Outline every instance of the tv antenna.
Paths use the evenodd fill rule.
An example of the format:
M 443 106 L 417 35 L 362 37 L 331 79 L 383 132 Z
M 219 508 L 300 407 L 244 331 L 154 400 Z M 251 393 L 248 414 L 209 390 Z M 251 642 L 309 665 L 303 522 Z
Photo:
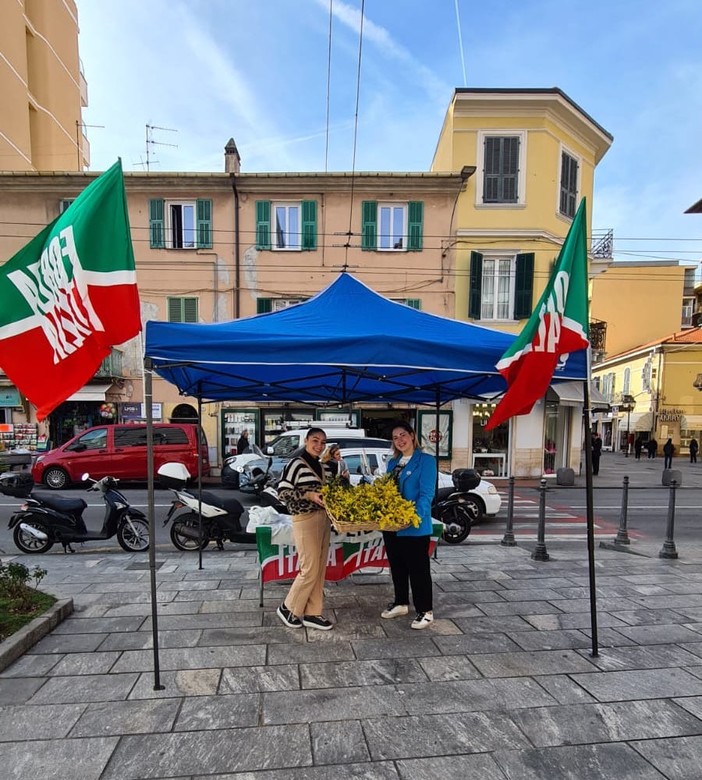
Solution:
M 153 131 L 156 130 L 170 132 L 179 132 L 175 129 L 155 126 L 146 123 L 146 171 L 149 172 L 151 163 L 151 147 L 158 145 L 164 146 L 168 146 L 173 148 L 177 148 L 177 144 L 172 144 L 154 140 L 153 135 Z M 158 162 L 155 159 L 154 162 Z

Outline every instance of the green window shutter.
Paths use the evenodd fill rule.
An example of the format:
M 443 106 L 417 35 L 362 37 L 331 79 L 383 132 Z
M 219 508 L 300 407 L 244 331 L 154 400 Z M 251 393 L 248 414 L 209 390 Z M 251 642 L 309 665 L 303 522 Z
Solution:
M 482 272 L 483 258 L 482 254 L 472 250 L 470 258 L 470 283 L 469 298 L 468 317 L 475 319 L 481 319 Z
M 317 204 L 315 200 L 309 201 L 302 201 L 302 250 L 316 250 L 317 246 Z
M 208 199 L 197 199 L 196 204 L 197 232 L 197 248 L 212 248 L 212 200 Z
M 417 310 L 421 310 L 421 299 L 406 299 L 406 305 L 412 308 Z
M 377 201 L 362 201 L 362 250 L 367 251 L 377 250 Z
M 268 313 L 272 311 L 272 298 L 257 298 L 257 314 Z
M 194 297 L 182 298 L 183 306 L 183 317 L 182 321 L 188 323 L 198 323 L 198 299 Z
M 149 199 L 149 222 L 150 248 L 165 248 L 164 231 L 164 199 Z
M 534 253 L 526 253 L 516 255 L 515 305 L 514 308 L 514 319 L 525 319 L 531 317 L 533 306 L 532 302 L 533 292 L 534 260 Z
M 256 249 L 271 249 L 271 205 L 270 201 L 256 201 Z
M 410 201 L 408 205 L 408 251 L 421 251 L 423 247 L 423 202 L 419 201 Z
M 168 321 L 182 323 L 198 323 L 198 299 L 195 297 L 171 297 L 167 299 L 168 311 Z

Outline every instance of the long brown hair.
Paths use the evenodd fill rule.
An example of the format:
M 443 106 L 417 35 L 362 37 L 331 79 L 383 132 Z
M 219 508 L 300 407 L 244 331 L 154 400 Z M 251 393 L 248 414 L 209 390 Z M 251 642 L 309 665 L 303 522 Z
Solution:
M 391 435 L 394 430 L 399 428 L 405 431 L 411 435 L 413 444 L 415 450 L 421 450 L 415 430 L 409 423 L 403 420 L 398 420 L 391 425 Z M 396 447 L 393 441 L 392 446 L 393 455 L 396 457 L 403 455 Z

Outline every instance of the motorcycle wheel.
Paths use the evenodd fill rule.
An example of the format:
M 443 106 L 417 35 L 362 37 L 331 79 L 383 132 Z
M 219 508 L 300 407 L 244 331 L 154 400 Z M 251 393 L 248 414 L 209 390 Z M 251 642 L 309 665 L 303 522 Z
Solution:
M 210 539 L 203 527 L 204 532 L 202 542 L 182 533 L 182 528 L 199 531 L 199 519 L 197 513 L 187 513 L 176 518 L 173 522 L 170 529 L 170 537 L 173 544 L 176 548 L 182 551 L 196 551 L 200 549 L 204 549 L 208 546 Z
M 13 534 L 13 540 L 18 549 L 27 554 L 40 554 L 48 552 L 52 547 L 54 543 L 50 538 L 45 541 L 41 540 L 26 532 L 18 524 L 15 528 Z M 40 531 L 50 537 L 47 527 L 43 522 L 35 520 L 26 520 L 22 522 Z
M 127 552 L 142 552 L 148 550 L 149 546 L 149 531 L 147 519 L 125 515 L 120 522 L 116 534 L 119 545 Z
M 443 540 L 449 544 L 460 544 L 469 536 L 472 525 L 476 517 L 471 510 L 472 507 L 468 504 L 455 504 L 445 509 L 440 518 L 445 525 L 445 529 L 442 536 Z

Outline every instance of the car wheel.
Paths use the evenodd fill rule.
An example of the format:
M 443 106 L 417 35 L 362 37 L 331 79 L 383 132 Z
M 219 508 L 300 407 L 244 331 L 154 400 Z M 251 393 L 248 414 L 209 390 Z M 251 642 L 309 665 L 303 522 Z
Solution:
M 49 489 L 57 490 L 65 488 L 69 483 L 68 474 L 63 469 L 56 467 L 51 467 L 46 470 L 43 476 L 43 482 Z

